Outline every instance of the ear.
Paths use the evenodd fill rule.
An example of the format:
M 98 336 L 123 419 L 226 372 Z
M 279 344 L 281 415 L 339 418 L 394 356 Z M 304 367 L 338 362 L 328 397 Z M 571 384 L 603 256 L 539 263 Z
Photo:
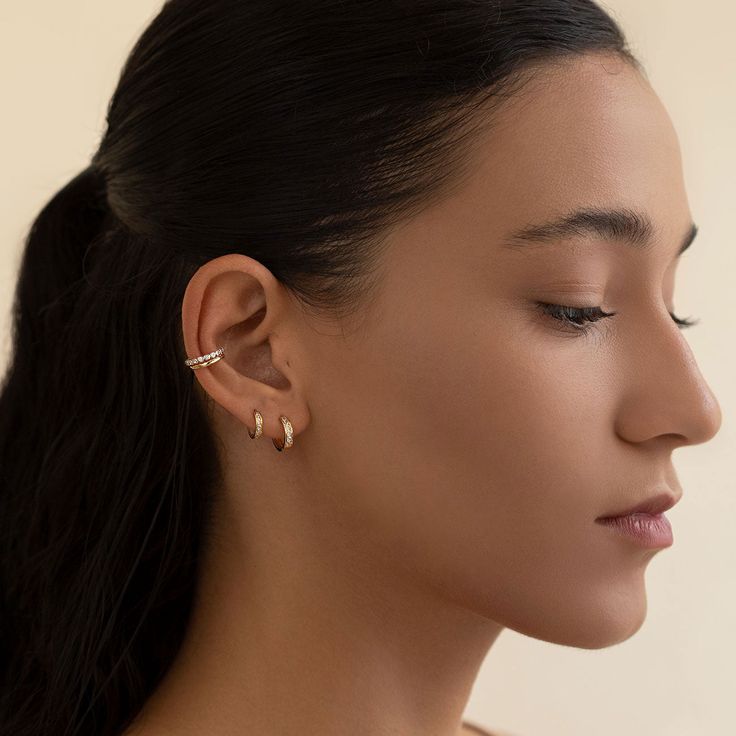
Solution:
M 233 253 L 212 259 L 198 269 L 188 283 L 182 302 L 182 319 L 183 339 L 187 357 L 194 358 L 224 348 L 224 357 L 210 365 L 193 371 L 203 391 L 254 433 L 255 425 L 254 409 L 263 415 L 263 435 L 281 440 L 285 437 L 280 415 L 288 417 L 296 436 L 309 424 L 309 412 L 303 391 L 303 375 L 299 374 L 301 348 L 298 307 L 285 288 L 261 263 L 247 256 Z

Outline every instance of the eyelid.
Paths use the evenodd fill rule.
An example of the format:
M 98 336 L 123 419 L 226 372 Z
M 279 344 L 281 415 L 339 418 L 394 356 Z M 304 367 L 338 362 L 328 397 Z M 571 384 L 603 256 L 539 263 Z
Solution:
M 600 280 L 567 279 L 565 280 L 545 282 L 544 287 L 547 292 L 563 294 L 574 294 L 584 298 L 589 298 L 593 300 L 602 298 L 601 290 L 605 287 L 605 283 L 602 284 Z
M 582 307 L 549 302 L 537 301 L 536 305 L 538 309 L 545 317 L 550 318 L 564 328 L 568 328 L 568 332 L 586 334 L 594 327 L 605 320 L 616 316 L 618 312 L 607 312 L 600 306 L 586 306 Z M 679 328 L 687 328 L 699 324 L 699 319 L 683 318 L 678 317 L 673 311 L 668 310 L 669 315 Z

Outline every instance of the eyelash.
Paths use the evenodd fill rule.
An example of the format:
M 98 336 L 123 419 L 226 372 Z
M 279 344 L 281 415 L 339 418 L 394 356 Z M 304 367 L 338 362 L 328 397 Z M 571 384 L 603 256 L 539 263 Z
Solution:
M 598 307 L 577 308 L 568 306 L 541 302 L 536 303 L 544 314 L 556 320 L 573 327 L 574 331 L 585 333 L 592 329 L 592 324 L 615 315 L 617 313 L 605 313 Z M 696 325 L 700 320 L 682 319 L 670 312 L 672 319 L 681 329 Z

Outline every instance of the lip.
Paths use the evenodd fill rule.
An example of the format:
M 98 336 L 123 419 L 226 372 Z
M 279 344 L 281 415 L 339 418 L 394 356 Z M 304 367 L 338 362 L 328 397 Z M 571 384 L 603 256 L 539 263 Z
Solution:
M 614 512 L 597 518 L 596 521 L 600 521 L 617 518 L 630 516 L 633 514 L 647 514 L 656 516 L 666 511 L 671 508 L 679 501 L 679 497 L 675 496 L 670 492 L 660 492 L 648 497 L 643 501 L 632 507 L 619 511 Z
M 671 526 L 666 516 L 662 513 L 654 515 L 643 513 L 635 513 L 627 515 L 598 520 L 599 524 L 609 528 L 621 537 L 625 537 L 640 546 L 650 549 L 655 549 L 672 546 L 673 542 L 673 534 Z

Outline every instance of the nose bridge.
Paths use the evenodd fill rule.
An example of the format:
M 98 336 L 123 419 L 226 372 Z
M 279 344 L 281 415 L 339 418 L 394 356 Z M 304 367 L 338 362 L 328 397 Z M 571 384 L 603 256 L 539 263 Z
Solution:
M 630 441 L 641 441 L 665 434 L 681 436 L 681 444 L 698 444 L 710 440 L 719 430 L 722 419 L 719 403 L 701 372 L 691 348 L 684 336 L 665 309 L 663 315 L 653 316 L 636 336 L 638 344 L 631 352 L 635 362 L 627 373 L 628 388 L 624 388 L 627 398 L 619 421 L 623 436 Z

